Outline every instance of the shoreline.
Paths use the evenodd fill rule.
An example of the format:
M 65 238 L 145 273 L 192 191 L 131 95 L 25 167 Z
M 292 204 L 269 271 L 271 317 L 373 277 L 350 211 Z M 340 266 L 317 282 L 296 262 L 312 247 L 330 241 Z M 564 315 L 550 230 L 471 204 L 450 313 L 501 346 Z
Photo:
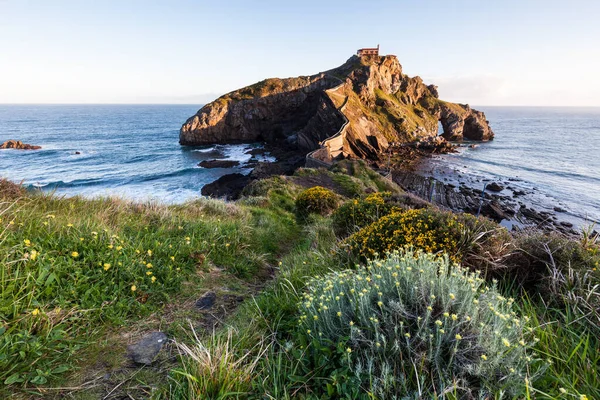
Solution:
M 600 222 L 571 212 L 561 200 L 553 197 L 534 186 L 529 188 L 526 181 L 517 177 L 497 176 L 474 170 L 464 165 L 463 169 L 459 168 L 460 163 L 455 160 L 448 160 L 447 154 L 436 154 L 422 157 L 409 168 L 394 169 L 394 181 L 409 192 L 444 208 L 457 212 L 465 212 L 476 214 L 481 206 L 481 214 L 489 217 L 510 230 L 536 228 L 547 231 L 555 231 L 570 235 L 579 235 L 580 231 L 589 227 L 595 228 Z M 484 197 L 481 191 L 486 188 Z

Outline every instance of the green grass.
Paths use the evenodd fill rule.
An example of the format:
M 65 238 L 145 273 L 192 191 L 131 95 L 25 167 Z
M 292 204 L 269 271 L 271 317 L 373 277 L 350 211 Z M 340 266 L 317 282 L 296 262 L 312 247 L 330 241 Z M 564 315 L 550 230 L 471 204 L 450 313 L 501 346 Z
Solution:
M 373 191 L 388 191 L 408 208 L 413 203 L 402 200 L 403 192 L 363 163 L 343 161 L 329 171 L 306 169 L 290 177 L 276 177 L 252 183 L 237 203 L 204 199 L 179 205 L 139 204 L 116 199 L 61 198 L 53 195 L 29 192 L 0 179 L 0 396 L 62 398 L 67 394 L 57 386 L 81 388 L 81 384 L 109 372 L 112 379 L 96 388 L 77 389 L 72 398 L 101 398 L 116 387 L 119 397 L 184 399 L 225 398 L 273 399 L 322 398 L 345 385 L 344 391 L 358 398 L 365 393 L 351 378 L 351 370 L 331 370 L 329 361 L 317 360 L 297 336 L 298 305 L 312 277 L 355 267 L 355 259 L 341 249 L 333 230 L 331 217 L 312 215 L 300 222 L 296 219 L 295 198 L 306 187 L 325 184 L 346 200 Z M 514 296 L 539 340 L 534 349 L 547 365 L 544 373 L 528 387 L 527 398 L 599 398 L 598 365 L 600 361 L 597 320 L 599 239 L 589 233 L 582 241 L 526 233 L 515 237 L 508 235 L 490 243 L 465 235 L 464 240 L 481 247 L 482 262 L 470 265 L 500 279 L 514 279 L 498 285 L 506 297 Z M 136 338 L 150 330 L 161 330 L 177 341 L 182 358 L 170 358 L 163 350 L 159 367 L 127 369 L 124 337 Z M 217 316 L 221 330 L 202 329 L 208 316 L 193 309 L 194 300 L 207 291 L 248 298 L 242 305 Z M 436 398 L 460 398 L 456 390 Z
M 251 281 L 270 265 L 274 265 L 281 252 L 297 237 L 298 231 L 293 215 L 276 209 L 230 204 L 212 200 L 201 200 L 177 206 L 132 203 L 116 199 L 85 200 L 80 198 L 62 198 L 41 194 L 27 194 L 0 199 L 0 381 L 5 385 L 40 385 L 55 380 L 69 371 L 81 361 L 79 356 L 108 328 L 122 326 L 146 316 L 167 304 L 196 273 L 212 266 L 221 269 L 234 276 Z

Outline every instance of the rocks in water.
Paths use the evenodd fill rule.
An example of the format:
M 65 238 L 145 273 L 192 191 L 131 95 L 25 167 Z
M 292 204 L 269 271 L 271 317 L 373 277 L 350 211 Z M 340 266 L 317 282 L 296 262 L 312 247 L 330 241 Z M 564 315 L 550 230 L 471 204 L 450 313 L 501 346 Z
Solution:
M 488 190 L 495 192 L 499 192 L 505 189 L 504 188 L 502 185 L 501 185 L 495 182 L 491 182 L 493 183 L 488 184 L 486 188 Z
M 468 147 L 471 149 L 477 149 L 475 148 L 480 147 L 476 144 L 470 144 Z
M 442 123 L 444 130 L 443 137 L 448 140 L 491 140 L 494 135 L 483 113 L 472 109 L 469 105 L 449 103 L 438 99 L 436 86 L 424 84 L 420 77 L 407 77 L 396 57 L 390 55 L 361 60 L 355 55 L 338 68 L 310 76 L 284 79 L 272 78 L 229 93 L 206 105 L 184 123 L 180 131 L 179 142 L 183 145 L 199 145 L 263 141 L 279 148 L 288 147 L 306 153 L 319 147 L 321 143 L 344 130 L 344 134 L 329 142 L 326 148 L 331 158 L 340 156 L 366 159 L 376 161 L 385 158 L 388 147 L 395 143 L 408 143 L 414 140 L 437 139 L 438 121 Z M 449 150 L 448 143 L 440 142 L 433 147 Z
M 558 206 L 555 206 L 553 209 L 554 211 L 559 212 L 566 212 L 566 210 Z
M 573 224 L 569 222 L 565 221 L 561 221 L 560 224 L 561 225 L 567 228 L 572 228 L 573 226 Z
M 0 149 L 6 149 L 27 150 L 37 150 L 42 148 L 43 147 L 24 143 L 22 141 L 12 140 L 8 140 L 0 145 Z
M 128 354 L 135 363 L 147 365 L 152 363 L 162 348 L 168 341 L 167 335 L 162 332 L 152 332 L 141 339 L 138 343 L 128 346 Z
M 79 155 L 82 153 L 79 151 L 75 151 L 74 153 L 75 155 Z
M 251 181 L 251 177 L 238 173 L 228 174 L 221 177 L 215 181 L 202 187 L 201 194 L 205 196 L 209 196 L 219 198 L 224 198 L 230 200 L 234 200 L 238 198 L 243 188 Z
M 217 297 L 215 292 L 211 291 L 206 293 L 196 301 L 195 305 L 198 309 L 203 310 L 211 308 L 214 304 L 216 300 L 216 296 Z
M 240 165 L 240 162 L 235 160 L 204 160 L 197 165 L 204 168 L 232 168 Z

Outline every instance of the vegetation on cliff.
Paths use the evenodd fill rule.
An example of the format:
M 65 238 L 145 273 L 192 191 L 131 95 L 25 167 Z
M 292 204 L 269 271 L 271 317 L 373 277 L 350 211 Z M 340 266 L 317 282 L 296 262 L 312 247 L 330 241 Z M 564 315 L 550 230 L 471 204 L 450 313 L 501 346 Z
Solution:
M 449 214 L 408 195 L 362 163 L 344 161 L 330 170 L 301 169 L 294 175 L 254 181 L 236 203 L 205 199 L 174 206 L 135 203 L 114 199 L 85 200 L 30 192 L 2 180 L 0 184 L 0 368 L 3 396 L 58 398 L 101 398 L 107 395 L 138 398 L 199 399 L 254 398 L 258 399 L 431 397 L 453 399 L 479 395 L 497 398 L 599 398 L 600 333 L 599 238 L 587 233 L 579 240 L 539 233 L 509 233 L 491 221 Z M 346 247 L 348 234 L 375 240 L 389 222 L 402 231 L 413 229 L 416 234 L 383 248 L 367 262 Z M 133 367 L 128 360 L 126 345 L 155 330 L 166 332 L 171 340 L 151 366 Z M 296 206 L 299 194 L 318 185 L 343 203 L 332 215 L 304 211 L 300 218 Z M 215 304 L 203 310 L 194 305 L 208 292 L 215 293 Z
M 349 121 L 348 127 L 342 134 L 342 153 L 345 157 L 375 160 L 380 159 L 390 144 L 410 143 L 438 136 L 438 121 L 442 122 L 444 129 L 443 136 L 449 140 L 489 140 L 494 137 L 484 114 L 464 105 L 450 103 L 439 100 L 436 87 L 432 85 L 426 86 L 419 77 L 407 77 L 395 56 L 367 57 L 353 57 L 340 67 L 313 76 L 283 79 L 271 78 L 227 94 L 213 102 L 206 105 L 184 123 L 180 132 L 180 144 L 193 145 L 261 140 L 298 149 L 305 152 L 316 149 L 323 140 L 337 133 L 345 122 Z

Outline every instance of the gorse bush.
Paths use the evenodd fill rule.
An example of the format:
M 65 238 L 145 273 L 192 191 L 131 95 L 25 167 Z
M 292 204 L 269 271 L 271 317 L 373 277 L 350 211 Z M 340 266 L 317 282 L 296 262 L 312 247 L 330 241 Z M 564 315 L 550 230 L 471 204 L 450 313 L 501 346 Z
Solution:
M 296 209 L 299 216 L 305 217 L 312 213 L 323 215 L 327 215 L 333 211 L 337 205 L 338 200 L 336 194 L 330 190 L 319 186 L 314 186 L 303 191 L 296 197 Z
M 393 211 L 401 211 L 401 209 L 390 202 L 391 193 L 387 192 L 378 192 L 369 195 L 363 199 L 357 199 L 348 201 L 338 208 L 332 215 L 332 219 L 334 231 L 340 237 L 346 236 L 376 221 L 380 218 L 391 213 Z
M 527 317 L 522 318 L 513 311 L 513 299 L 506 299 L 493 287 L 488 286 L 479 275 L 449 263 L 448 258 L 408 250 L 393 253 L 384 261 L 370 261 L 366 267 L 352 271 L 336 272 L 312 280 L 302 301 L 298 306 L 300 311 L 299 332 L 301 339 L 312 347 L 315 366 L 326 370 L 333 376 L 327 391 L 351 398 L 430 398 L 446 393 L 455 393 L 455 397 L 487 398 L 504 393 L 519 395 L 524 389 L 533 355 L 528 352 L 531 342 L 527 327 Z
M 365 259 L 410 245 L 430 253 L 447 252 L 453 261 L 460 261 L 459 243 L 464 226 L 458 220 L 456 216 L 450 213 L 442 213 L 426 209 L 417 209 L 419 210 L 396 211 L 380 219 L 349 237 L 345 242 L 353 253 Z

